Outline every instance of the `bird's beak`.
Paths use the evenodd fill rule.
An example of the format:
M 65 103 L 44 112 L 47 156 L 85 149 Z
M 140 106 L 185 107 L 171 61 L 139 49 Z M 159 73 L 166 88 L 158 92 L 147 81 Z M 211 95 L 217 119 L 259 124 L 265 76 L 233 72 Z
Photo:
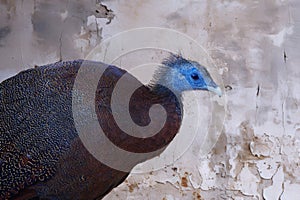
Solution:
M 221 91 L 220 87 L 216 86 L 216 87 L 207 86 L 209 87 L 207 87 L 208 91 L 209 91 L 216 93 L 220 98 L 222 95 L 222 89 Z

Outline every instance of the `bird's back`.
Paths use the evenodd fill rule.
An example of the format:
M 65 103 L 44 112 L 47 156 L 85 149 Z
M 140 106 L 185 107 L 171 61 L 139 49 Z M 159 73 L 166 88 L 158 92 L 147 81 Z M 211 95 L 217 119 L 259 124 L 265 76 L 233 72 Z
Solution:
M 90 199 L 103 195 L 117 184 L 121 180 L 117 180 L 127 176 L 125 172 L 107 173 L 109 168 L 99 162 L 90 155 L 79 140 L 78 135 L 75 129 L 72 113 L 72 88 L 78 71 L 83 61 L 60 62 L 24 71 L 0 84 L 0 167 L 1 171 L 0 192 L 0 199 L 6 199 L 14 195 L 24 188 L 27 188 L 22 194 L 26 198 L 31 196 L 47 194 L 52 194 L 60 199 L 81 199 L 85 198 Z M 93 65 L 93 62 L 84 61 L 87 66 L 89 64 Z M 100 185 L 96 180 L 102 180 Z M 116 183 L 112 181 L 115 177 Z M 26 190 L 31 194 L 26 194 Z M 98 62 L 97 67 L 101 66 Z

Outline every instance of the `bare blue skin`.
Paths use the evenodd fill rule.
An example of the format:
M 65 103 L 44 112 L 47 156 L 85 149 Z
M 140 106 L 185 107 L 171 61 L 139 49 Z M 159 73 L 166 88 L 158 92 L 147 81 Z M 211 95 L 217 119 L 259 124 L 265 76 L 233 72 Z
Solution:
M 153 83 L 162 83 L 174 92 L 180 94 L 185 91 L 194 90 L 204 90 L 211 91 L 215 93 L 220 96 L 222 95 L 222 92 L 218 85 L 214 82 L 206 68 L 198 63 L 194 61 L 188 60 L 183 58 L 179 55 L 172 55 L 161 63 L 166 66 L 160 68 L 157 72 L 154 77 Z

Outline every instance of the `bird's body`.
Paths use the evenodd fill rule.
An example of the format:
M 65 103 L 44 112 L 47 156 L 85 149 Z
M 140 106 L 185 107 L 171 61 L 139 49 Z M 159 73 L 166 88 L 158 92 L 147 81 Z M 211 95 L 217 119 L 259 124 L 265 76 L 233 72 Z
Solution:
M 138 138 L 127 134 L 119 128 L 114 119 L 111 104 L 112 94 L 116 84 L 126 71 L 116 67 L 90 61 L 76 60 L 78 61 L 60 62 L 35 68 L 24 71 L 13 77 L 4 81 L 0 85 L 0 179 L 0 199 L 100 199 L 124 180 L 128 176 L 128 172 L 116 169 L 98 160 L 88 151 L 80 138 L 74 121 L 72 104 L 74 99 L 74 84 L 80 68 L 83 63 L 88 67 L 96 66 L 104 69 L 104 73 L 99 80 L 95 94 L 95 109 L 98 121 L 105 134 L 113 144 L 128 152 L 141 153 L 147 153 L 157 151 L 151 157 L 159 155 L 173 139 L 180 128 L 182 117 L 182 110 L 180 100 L 170 89 L 159 84 L 153 84 L 139 87 L 133 94 L 130 100 L 129 109 L 132 120 L 140 126 L 145 126 L 150 123 L 149 110 L 152 105 L 159 104 L 163 106 L 166 111 L 166 123 L 157 135 L 147 138 Z M 136 78 L 129 74 L 124 83 L 131 84 L 140 83 Z M 127 164 L 132 169 L 137 163 L 151 158 L 146 156 L 134 162 Z M 87 72 L 86 77 L 90 77 Z M 89 112 L 83 110 L 79 112 Z

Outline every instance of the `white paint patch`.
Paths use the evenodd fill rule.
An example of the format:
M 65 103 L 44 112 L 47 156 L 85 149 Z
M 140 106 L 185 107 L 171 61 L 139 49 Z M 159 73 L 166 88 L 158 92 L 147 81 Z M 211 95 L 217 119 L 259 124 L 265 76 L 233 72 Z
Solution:
M 263 156 L 265 157 L 270 156 L 272 148 L 273 148 L 273 143 L 269 141 L 261 141 L 262 138 L 259 139 L 261 140 L 257 140 L 250 142 L 250 147 L 251 153 L 255 156 L 259 157 L 259 158 Z
M 216 183 L 216 173 L 213 171 L 212 170 L 210 166 L 209 167 L 210 161 L 207 159 L 203 160 L 202 161 L 198 169 L 199 169 L 199 172 L 203 180 L 201 184 L 201 189 L 204 190 L 209 190 L 215 188 L 217 184 Z
M 221 3 L 216 5 L 218 9 L 222 9 L 227 8 L 225 9 L 231 10 L 233 11 L 237 9 L 242 10 L 246 8 L 247 7 L 243 4 L 237 1 L 224 1 Z
M 96 21 L 96 17 L 93 15 L 92 15 L 88 17 L 87 20 L 87 26 L 88 26 L 90 30 L 95 31 L 97 30 L 97 24 L 95 23 Z
M 229 171 L 228 169 L 227 174 L 231 176 L 232 178 L 236 178 L 238 174 L 238 172 L 239 158 L 238 160 L 239 153 L 242 149 L 240 145 L 235 141 L 234 140 L 234 138 L 230 137 L 227 139 L 229 140 L 227 145 L 226 148 L 226 155 L 228 155 Z M 238 137 L 240 137 L 239 135 Z M 233 141 L 231 141 L 232 139 Z
M 201 183 L 200 185 L 199 182 L 195 180 L 194 179 L 192 174 L 188 176 L 189 178 L 189 180 L 191 184 L 194 189 L 199 189 L 201 187 Z
M 300 188 L 300 184 L 292 184 L 288 181 L 284 183 L 284 191 L 281 197 L 281 200 L 299 200 L 299 194 Z
M 61 12 L 61 17 L 62 21 L 66 21 L 65 20 L 68 16 L 68 11 L 66 9 L 62 14 Z
M 262 160 L 257 161 L 256 165 L 258 169 L 258 171 L 261 177 L 265 179 L 271 179 L 274 175 L 276 172 L 279 165 L 281 159 L 280 156 L 276 156 L 278 157 L 274 157 L 266 158 Z
M 107 22 L 109 22 L 109 20 L 105 18 L 96 18 L 97 23 L 98 27 L 98 29 L 100 29 L 107 25 Z
M 290 35 L 294 33 L 293 32 L 294 26 L 289 26 L 291 27 L 286 27 L 282 29 L 279 33 L 272 35 L 268 36 L 272 39 L 273 44 L 278 47 L 281 47 L 285 39 L 286 35 Z
M 179 188 L 180 178 L 178 176 L 174 176 L 168 177 L 170 176 L 165 176 L 161 175 L 161 177 L 159 178 L 160 179 L 155 181 L 158 183 L 164 184 L 169 183 L 175 187 L 179 189 L 180 187 Z
M 169 195 L 166 195 L 164 199 L 167 200 L 175 200 L 175 199 L 172 195 L 168 194 Z
M 258 191 L 258 187 L 257 183 L 259 182 L 259 179 L 252 173 L 247 165 L 242 169 L 242 170 L 240 174 L 238 175 L 236 184 L 236 188 L 238 188 L 244 195 L 256 197 L 257 196 L 259 196 Z
M 265 200 L 275 200 L 279 199 L 279 198 L 283 191 L 283 187 L 284 175 L 283 169 L 284 168 L 280 167 L 277 172 L 272 179 L 272 185 L 268 187 L 263 190 L 263 196 Z

